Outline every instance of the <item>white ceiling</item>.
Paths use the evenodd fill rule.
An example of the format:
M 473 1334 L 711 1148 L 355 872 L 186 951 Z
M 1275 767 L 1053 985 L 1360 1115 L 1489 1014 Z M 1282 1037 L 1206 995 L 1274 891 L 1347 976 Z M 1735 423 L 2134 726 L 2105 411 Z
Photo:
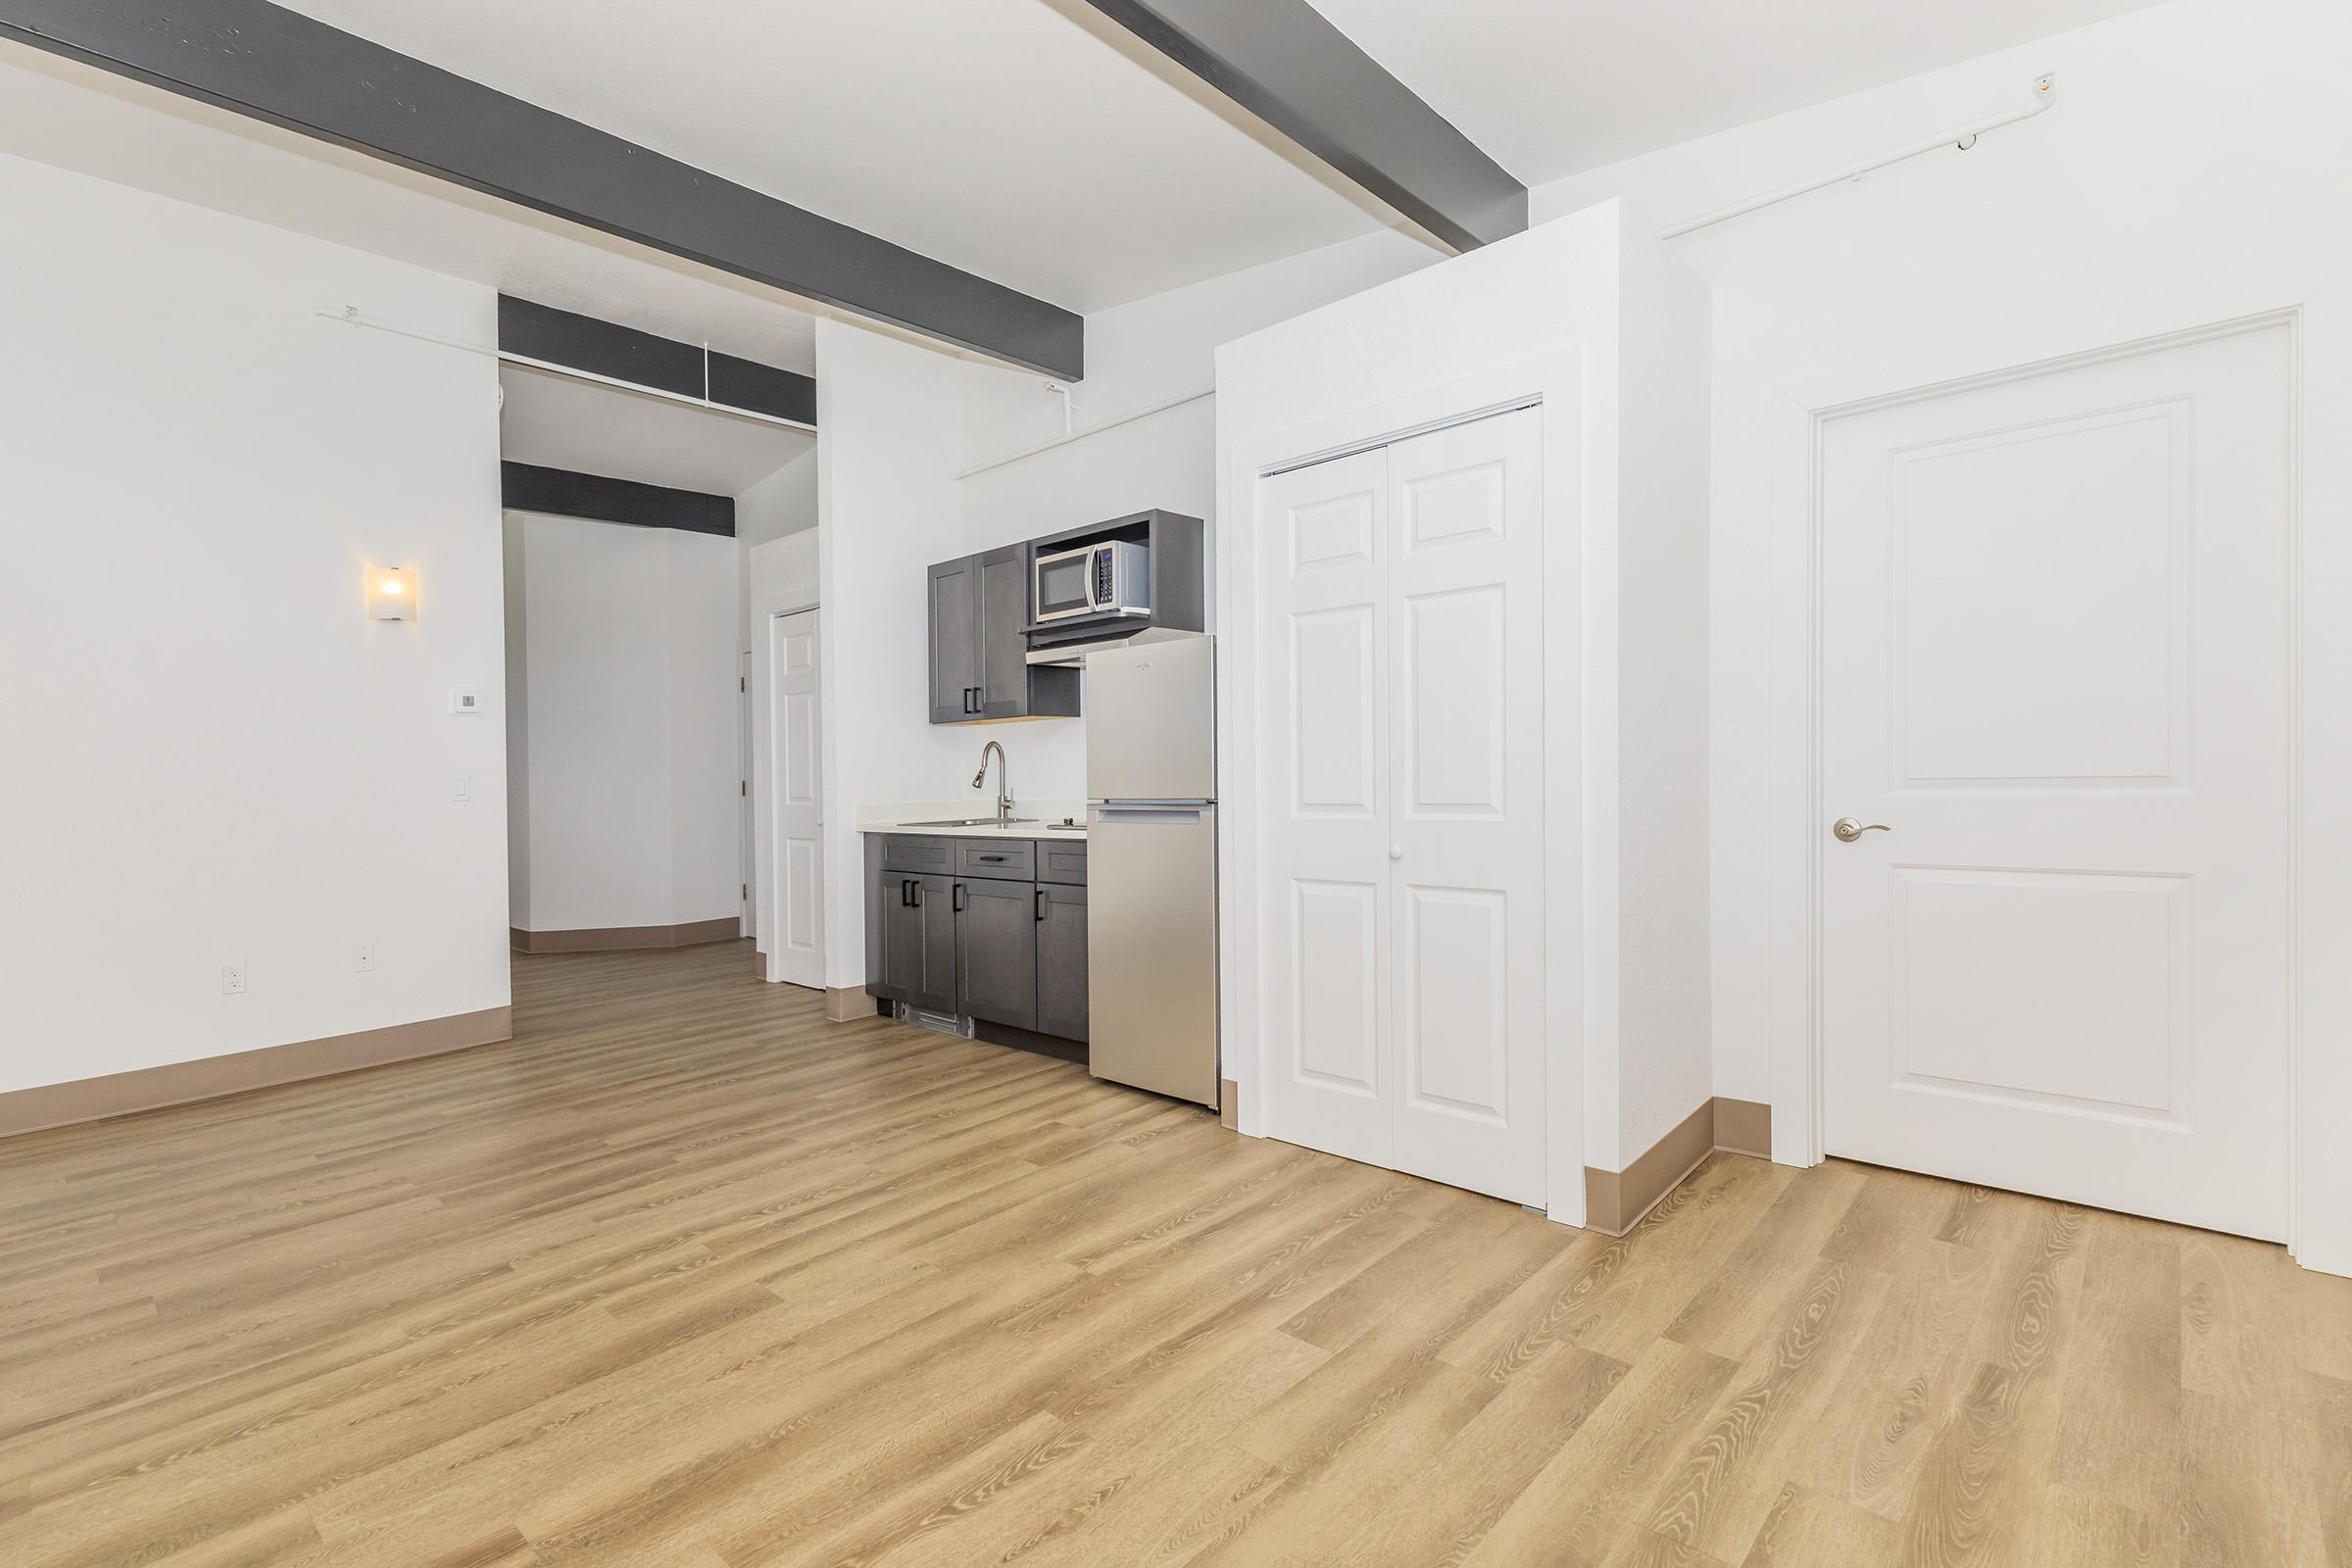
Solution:
M 1380 220 L 1215 106 L 1186 78 L 1103 41 L 1101 31 L 1043 0 L 290 0 L 296 10 L 922 253 L 1084 313 L 1370 232 Z
M 815 437 L 797 429 L 731 416 L 507 363 L 499 368 L 505 399 L 501 419 L 502 457 L 512 461 L 706 493 L 736 496 L 811 448 Z
M 0 43 L 0 153 L 27 158 L 489 285 L 526 298 L 807 373 L 813 369 L 813 318 L 777 291 L 523 210 L 409 171 L 11 43 Z M 318 307 L 368 301 L 301 301 Z
M 1312 0 L 1327 18 L 1524 183 L 1537 184 L 2157 4 L 2158 0 Z
M 1084 312 L 1348 239 L 1394 220 L 1077 0 L 293 0 L 313 15 L 922 252 Z M 1522 179 L 1537 182 L 2153 3 L 2126 0 L 1315 0 L 1328 16 Z M 23 47 L 0 42 L 0 149 L 494 285 L 535 300 L 799 370 L 811 370 L 813 308 L 768 288 Z

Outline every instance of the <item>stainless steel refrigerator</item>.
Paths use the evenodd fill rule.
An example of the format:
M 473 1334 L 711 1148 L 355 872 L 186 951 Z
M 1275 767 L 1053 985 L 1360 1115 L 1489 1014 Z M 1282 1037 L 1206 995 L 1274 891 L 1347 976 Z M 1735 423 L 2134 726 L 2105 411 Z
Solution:
M 1089 824 L 1088 886 L 1090 1067 L 1094 1075 L 1211 1106 L 1218 1103 L 1216 843 L 1213 640 L 1188 632 L 1088 652 L 1085 666 Z

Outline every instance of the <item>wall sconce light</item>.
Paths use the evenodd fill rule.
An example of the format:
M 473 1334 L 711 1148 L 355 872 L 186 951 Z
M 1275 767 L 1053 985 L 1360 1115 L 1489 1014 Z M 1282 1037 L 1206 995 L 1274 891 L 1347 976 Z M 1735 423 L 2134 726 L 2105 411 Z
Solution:
M 417 585 L 416 573 L 393 567 L 372 567 L 367 571 L 367 600 L 370 618 L 378 620 L 414 620 L 417 618 Z

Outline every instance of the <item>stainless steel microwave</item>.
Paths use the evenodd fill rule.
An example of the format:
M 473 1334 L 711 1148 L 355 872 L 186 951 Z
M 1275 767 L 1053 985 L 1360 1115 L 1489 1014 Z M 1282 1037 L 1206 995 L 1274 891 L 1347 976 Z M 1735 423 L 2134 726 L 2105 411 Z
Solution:
M 1112 541 L 1036 555 L 1034 563 L 1034 622 L 1041 625 L 1098 616 L 1148 616 L 1152 612 L 1149 546 L 1143 543 Z

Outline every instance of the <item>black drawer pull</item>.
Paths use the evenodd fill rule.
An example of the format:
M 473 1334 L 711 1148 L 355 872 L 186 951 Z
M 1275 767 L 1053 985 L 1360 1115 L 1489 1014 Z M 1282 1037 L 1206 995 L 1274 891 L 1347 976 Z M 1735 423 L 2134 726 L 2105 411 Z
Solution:
M 965 906 L 965 888 L 962 883 L 958 882 L 953 885 L 952 896 L 952 912 L 961 912 Z
M 1048 895 L 1046 889 L 1041 887 L 1035 890 L 1034 917 L 1036 921 L 1042 923 L 1047 919 L 1047 906 Z
M 923 885 L 919 879 L 913 879 L 908 884 L 911 891 L 911 906 L 918 908 L 922 906 L 922 899 Z

